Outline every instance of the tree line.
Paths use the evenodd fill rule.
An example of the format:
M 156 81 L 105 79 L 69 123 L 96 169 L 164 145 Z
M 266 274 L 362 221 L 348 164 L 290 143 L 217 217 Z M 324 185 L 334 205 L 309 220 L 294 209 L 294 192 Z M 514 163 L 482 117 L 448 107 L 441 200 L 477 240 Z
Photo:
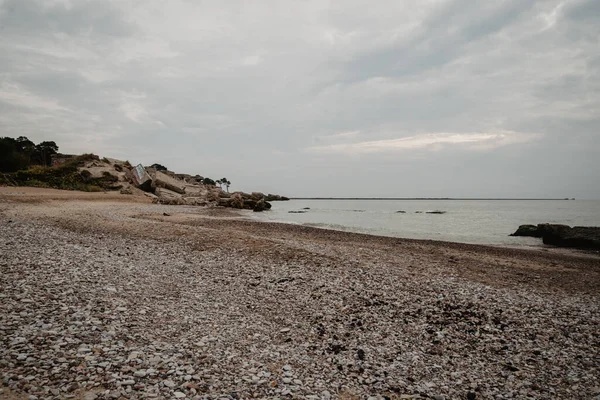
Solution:
M 52 155 L 57 154 L 59 149 L 58 145 L 53 141 L 45 141 L 41 142 L 37 145 L 23 135 L 15 139 L 8 137 L 0 137 L 0 172 L 14 172 L 26 169 L 34 165 L 51 166 L 52 162 Z

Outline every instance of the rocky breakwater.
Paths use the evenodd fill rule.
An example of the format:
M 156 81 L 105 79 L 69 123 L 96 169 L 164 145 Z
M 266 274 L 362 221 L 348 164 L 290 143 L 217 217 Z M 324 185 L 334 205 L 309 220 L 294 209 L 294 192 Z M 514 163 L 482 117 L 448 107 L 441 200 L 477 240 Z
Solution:
M 256 212 L 262 212 L 271 209 L 272 205 L 268 201 L 279 201 L 290 200 L 287 198 L 282 196 L 270 194 L 266 195 L 259 192 L 254 192 L 250 194 L 241 192 L 235 192 L 227 197 L 225 196 L 220 198 L 218 204 L 219 206 L 242 209 L 252 210 Z
M 600 227 L 572 227 L 565 225 L 551 224 L 528 225 L 521 225 L 511 236 L 522 236 L 542 238 L 544 244 L 560 247 L 593 250 L 600 250 Z

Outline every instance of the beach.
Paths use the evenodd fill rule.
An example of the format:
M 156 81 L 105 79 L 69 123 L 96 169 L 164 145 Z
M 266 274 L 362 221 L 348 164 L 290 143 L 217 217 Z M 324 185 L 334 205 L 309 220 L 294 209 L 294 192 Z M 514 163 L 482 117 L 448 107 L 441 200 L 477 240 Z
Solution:
M 47 189 L 0 187 L 0 370 L 2 381 L 0 398 L 61 399 L 177 398 L 218 399 L 272 398 L 345 399 L 593 399 L 600 396 L 600 342 L 600 259 L 597 254 L 548 248 L 522 249 L 377 236 L 247 219 L 243 213 L 230 209 L 152 204 L 148 198 L 116 194 L 69 192 Z

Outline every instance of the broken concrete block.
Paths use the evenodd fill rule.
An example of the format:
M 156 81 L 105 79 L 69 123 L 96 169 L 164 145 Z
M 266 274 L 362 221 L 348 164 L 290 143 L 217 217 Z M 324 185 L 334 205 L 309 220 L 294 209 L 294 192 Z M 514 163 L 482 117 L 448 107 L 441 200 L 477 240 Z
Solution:
M 144 184 L 147 181 L 152 179 L 141 164 L 136 165 L 132 170 L 133 178 L 134 178 L 135 184 L 139 186 Z
M 178 193 L 162 187 L 156 187 L 155 193 L 158 198 L 158 203 L 165 204 L 177 205 L 181 205 L 185 204 L 183 197 Z
M 185 191 L 185 195 L 191 197 L 197 197 L 206 196 L 207 192 L 206 188 L 202 185 L 198 185 L 186 184 L 184 186 Z
M 185 194 L 185 182 L 170 176 L 160 171 L 156 171 L 154 182 L 157 188 L 162 187 L 177 193 L 181 194 Z

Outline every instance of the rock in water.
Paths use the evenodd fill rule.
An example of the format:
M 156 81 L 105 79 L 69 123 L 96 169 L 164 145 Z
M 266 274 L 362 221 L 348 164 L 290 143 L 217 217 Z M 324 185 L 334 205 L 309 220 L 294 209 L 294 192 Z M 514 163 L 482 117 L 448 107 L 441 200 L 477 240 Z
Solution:
M 542 232 L 543 243 L 559 247 L 576 248 L 581 249 L 600 250 L 600 227 L 571 227 L 564 225 L 541 224 L 537 226 Z
M 516 232 L 510 236 L 526 236 L 542 238 L 544 244 L 561 247 L 596 250 L 600 250 L 600 227 L 570 227 L 566 225 L 552 224 L 538 224 L 537 226 L 531 225 L 521 225 Z
M 261 212 L 267 210 L 268 210 L 271 208 L 271 204 L 267 202 L 263 199 L 257 201 L 256 204 L 253 209 L 254 212 Z
M 509 236 L 516 236 L 535 237 L 542 237 L 541 233 L 539 231 L 537 226 L 533 225 L 527 225 L 529 224 L 525 225 L 520 225 L 518 229 L 513 233 Z

